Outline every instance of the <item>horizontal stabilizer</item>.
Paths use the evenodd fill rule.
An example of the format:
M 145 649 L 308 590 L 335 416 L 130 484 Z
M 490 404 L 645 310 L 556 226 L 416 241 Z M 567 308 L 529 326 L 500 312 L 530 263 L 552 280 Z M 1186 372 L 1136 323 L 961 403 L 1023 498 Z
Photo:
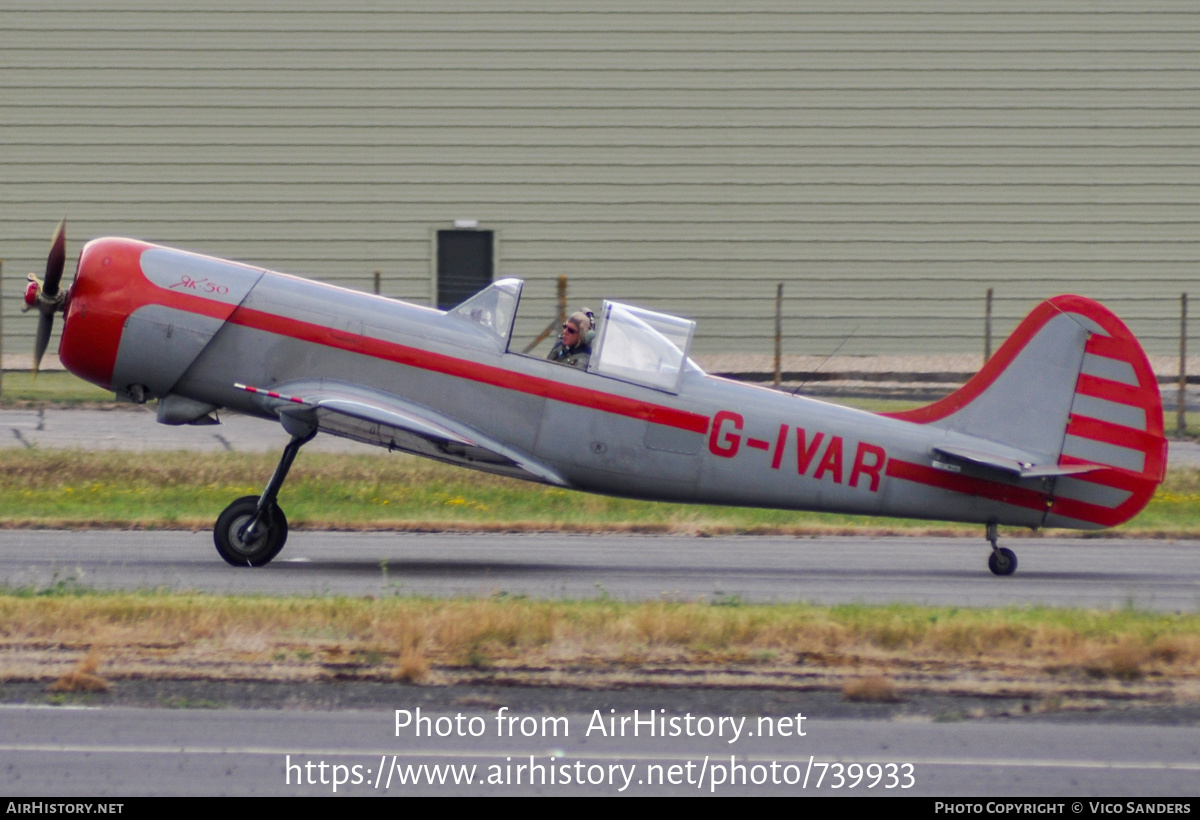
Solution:
M 1007 477 L 1028 478 L 1042 478 L 1081 474 L 1103 469 L 1100 465 L 1090 464 L 1067 465 L 1051 464 L 1038 464 L 992 453 L 954 446 L 939 446 L 934 448 L 934 453 L 948 460 L 950 464 L 944 465 L 955 471 L 958 462 L 966 463 L 974 466 L 999 472 Z M 935 460 L 935 466 L 940 466 Z

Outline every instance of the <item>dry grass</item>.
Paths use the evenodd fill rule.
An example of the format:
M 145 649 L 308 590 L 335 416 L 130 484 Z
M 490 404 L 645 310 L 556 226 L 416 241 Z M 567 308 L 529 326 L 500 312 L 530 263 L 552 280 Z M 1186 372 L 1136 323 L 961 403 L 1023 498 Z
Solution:
M 109 691 L 110 683 L 96 674 L 99 670 L 100 654 L 97 647 L 93 646 L 80 662 L 77 668 L 59 677 L 48 687 L 48 691 L 58 693 L 96 693 Z
M 398 681 L 409 683 L 419 683 L 427 679 L 430 671 L 429 661 L 418 647 L 401 648 L 396 666 L 395 676 Z
M 871 675 L 866 677 L 855 679 L 846 683 L 842 690 L 843 699 L 852 702 L 875 703 L 894 703 L 902 700 L 893 681 L 888 677 L 881 675 Z
M 874 700 L 926 692 L 1051 696 L 1145 698 L 1172 702 L 1197 698 L 1200 691 L 1200 616 L 1046 610 L 963 610 L 914 607 L 714 606 L 698 603 L 545 602 L 516 599 L 458 600 L 221 597 L 194 595 L 88 593 L 43 597 L 0 594 L 0 679 L 58 681 L 67 692 L 132 677 L 311 681 L 352 679 L 437 684 L 482 680 L 527 684 L 764 686 L 832 689 L 849 699 Z M 100 678 L 96 635 L 102 635 L 105 676 Z
M 1102 648 L 1093 660 L 1084 664 L 1087 673 L 1098 678 L 1110 677 L 1119 680 L 1131 682 L 1145 677 L 1152 650 L 1142 643 L 1123 638 L 1114 646 Z
M 386 623 L 377 625 L 381 640 L 395 647 L 398 655 L 395 670 L 395 678 L 401 682 L 418 683 L 425 681 L 430 674 L 430 663 L 425 651 L 425 638 L 418 624 L 412 620 L 405 619 L 397 622 L 389 619 Z

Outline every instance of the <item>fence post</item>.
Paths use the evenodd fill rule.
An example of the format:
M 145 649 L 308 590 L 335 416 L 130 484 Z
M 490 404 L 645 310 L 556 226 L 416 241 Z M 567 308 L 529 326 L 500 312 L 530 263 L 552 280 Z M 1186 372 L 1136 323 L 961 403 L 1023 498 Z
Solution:
M 1186 419 L 1186 384 L 1187 380 L 1186 369 L 1187 341 L 1187 293 L 1183 292 L 1181 296 L 1180 354 L 1178 390 L 1177 425 L 1177 434 L 1181 437 L 1186 435 L 1187 426 Z
M 992 320 L 993 298 L 993 288 L 989 287 L 986 292 L 985 309 L 984 344 L 984 364 L 990 359 L 991 353 Z
M 527 354 L 545 339 L 557 333 L 566 322 L 568 277 L 564 275 L 559 275 L 557 281 L 557 316 L 541 333 L 522 350 L 522 354 Z
M 373 286 L 375 295 L 381 295 L 381 271 L 376 269 L 373 273 Z
M 777 290 L 775 304 L 775 335 L 774 358 L 774 386 L 779 387 L 781 380 L 781 348 L 782 326 L 782 304 L 783 290 L 784 284 L 781 282 L 777 284 Z

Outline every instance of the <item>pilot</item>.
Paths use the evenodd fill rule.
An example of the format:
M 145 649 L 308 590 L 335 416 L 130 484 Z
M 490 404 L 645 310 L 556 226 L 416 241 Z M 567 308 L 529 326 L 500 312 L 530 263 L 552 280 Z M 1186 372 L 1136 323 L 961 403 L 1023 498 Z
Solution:
M 551 351 L 547 358 L 551 361 L 583 370 L 587 368 L 591 353 L 591 342 L 594 337 L 594 318 L 591 311 L 585 308 L 572 314 L 563 325 L 560 339 Z

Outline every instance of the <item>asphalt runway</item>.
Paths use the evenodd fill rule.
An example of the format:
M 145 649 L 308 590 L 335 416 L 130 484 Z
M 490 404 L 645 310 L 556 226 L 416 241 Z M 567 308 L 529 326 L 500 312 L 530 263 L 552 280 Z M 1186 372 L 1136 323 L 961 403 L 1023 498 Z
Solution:
M 176 795 L 331 795 L 391 795 L 842 795 L 1016 798 L 1067 796 L 1066 804 L 1091 797 L 1185 798 L 1194 794 L 1200 765 L 1200 735 L 1193 726 L 1164 725 L 1107 714 L 1045 719 L 848 718 L 836 692 L 757 693 L 758 706 L 732 705 L 730 690 L 577 691 L 556 706 L 542 690 L 499 689 L 443 698 L 428 687 L 395 685 L 385 707 L 362 710 L 161 708 L 0 706 L 0 791 L 14 797 Z M 907 601 L 969 605 L 1045 603 L 1196 611 L 1200 603 L 1196 544 L 1123 540 L 1009 539 L 1025 562 L 1015 577 L 995 578 L 985 570 L 983 539 L 721 538 L 295 533 L 279 560 L 259 570 L 229 567 L 217 558 L 208 533 L 0 531 L 0 581 L 10 586 L 63 584 L 102 588 L 156 588 L 327 595 L 528 593 L 534 596 L 837 601 Z M 677 735 L 637 733 L 598 732 L 596 720 L 686 716 Z M 396 726 L 396 709 L 415 717 L 420 706 L 428 723 L 423 735 Z M 734 740 L 730 721 L 746 715 L 745 733 Z M 522 721 L 504 735 L 497 726 L 505 715 Z M 565 718 L 565 728 L 549 728 L 544 719 Z
M 1169 798 L 1193 796 L 1200 767 L 1200 737 L 1193 728 L 1130 725 L 1096 726 L 1029 722 L 889 723 L 861 720 L 828 720 L 794 711 L 757 718 L 703 711 L 659 713 L 651 693 L 636 707 L 610 710 L 608 694 L 594 691 L 586 708 L 555 716 L 474 703 L 453 712 L 422 710 L 430 728 L 419 738 L 414 693 L 398 687 L 395 709 L 355 712 L 105 709 L 89 710 L 1 707 L 0 786 L 8 797 L 179 795 L 533 795 L 914 796 L 1007 798 L 1070 795 L 1056 814 L 1072 814 L 1071 802 L 1096 796 Z M 608 717 L 635 717 L 653 715 L 680 719 L 653 737 L 646 723 L 634 737 L 631 724 L 604 723 Z
M 1014 577 L 996 578 L 985 568 L 989 548 L 982 538 L 856 537 L 714 537 L 541 534 L 534 535 L 293 532 L 279 558 L 263 569 L 231 567 L 218 558 L 209 532 L 7 530 L 0 532 L 0 582 L 11 588 L 37 588 L 65 584 L 104 589 L 158 589 L 278 595 L 370 595 L 487 596 L 501 593 L 567 599 L 610 597 L 622 600 L 742 600 L 750 602 L 891 603 L 967 606 L 1069 606 L 1191 612 L 1200 611 L 1200 544 L 1194 541 L 1081 538 L 1002 538 L 1002 542 L 1017 552 L 1020 564 Z

